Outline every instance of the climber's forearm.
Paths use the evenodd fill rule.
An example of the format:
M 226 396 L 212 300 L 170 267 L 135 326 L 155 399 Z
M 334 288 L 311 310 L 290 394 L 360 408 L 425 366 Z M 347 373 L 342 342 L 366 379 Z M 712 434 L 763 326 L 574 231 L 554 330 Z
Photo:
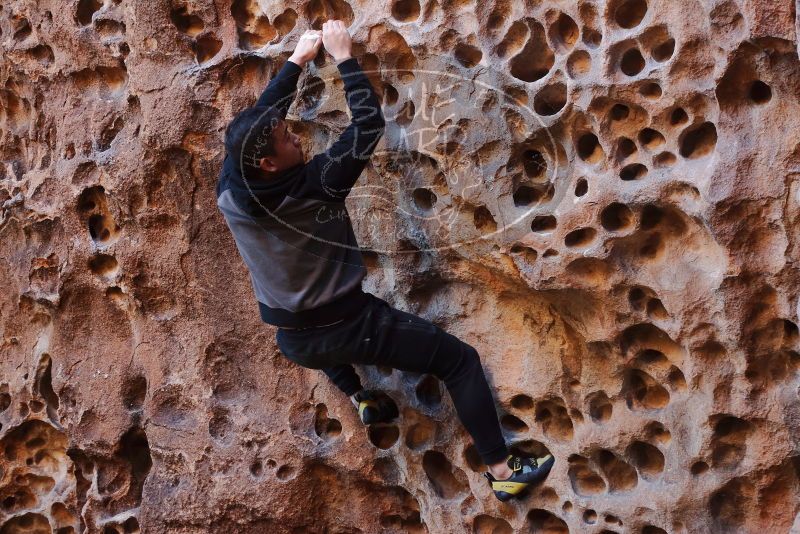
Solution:
M 279 110 L 281 117 L 285 116 L 294 98 L 299 77 L 306 64 L 314 58 L 318 52 L 321 45 L 321 32 L 313 30 L 308 30 L 301 36 L 297 46 L 290 57 L 277 74 L 269 83 L 267 87 L 256 102 L 256 106 L 274 107 Z

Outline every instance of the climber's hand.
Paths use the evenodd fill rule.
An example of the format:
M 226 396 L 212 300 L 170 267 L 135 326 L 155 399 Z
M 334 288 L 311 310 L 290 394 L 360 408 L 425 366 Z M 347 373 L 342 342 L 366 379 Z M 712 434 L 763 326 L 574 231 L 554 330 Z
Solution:
M 351 38 L 344 23 L 340 20 L 329 20 L 323 24 L 322 31 L 322 38 L 325 48 L 330 55 L 338 62 L 342 61 L 351 57 L 351 49 L 352 43 Z
M 322 32 L 315 30 L 306 30 L 300 39 L 293 53 L 288 59 L 302 68 L 308 62 L 315 58 L 322 44 Z

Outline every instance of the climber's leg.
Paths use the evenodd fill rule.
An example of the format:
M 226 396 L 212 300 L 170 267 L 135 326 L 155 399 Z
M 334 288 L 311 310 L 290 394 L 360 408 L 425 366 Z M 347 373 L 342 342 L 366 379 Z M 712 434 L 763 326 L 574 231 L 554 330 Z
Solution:
M 361 381 L 353 366 L 348 364 L 340 364 L 321 369 L 336 386 L 344 393 L 348 396 L 351 396 L 362 389 Z
M 298 330 L 278 329 L 277 343 L 286 357 L 302 366 L 317 369 L 335 368 L 339 365 L 351 364 L 384 365 L 397 369 L 420 373 L 432 373 L 443 381 L 448 390 L 460 420 L 474 441 L 478 453 L 487 466 L 502 461 L 508 456 L 508 450 L 501 431 L 492 394 L 487 382 L 476 350 L 427 320 L 392 307 L 382 299 L 371 295 L 370 303 L 356 316 L 335 325 Z
M 391 307 L 388 303 L 375 296 L 372 338 L 364 363 L 389 366 L 397 369 L 421 373 L 430 373 L 443 381 L 450 395 L 460 420 L 473 439 L 478 454 L 487 465 L 503 461 L 508 457 L 509 452 L 500 428 L 494 401 L 476 350 L 427 320 Z

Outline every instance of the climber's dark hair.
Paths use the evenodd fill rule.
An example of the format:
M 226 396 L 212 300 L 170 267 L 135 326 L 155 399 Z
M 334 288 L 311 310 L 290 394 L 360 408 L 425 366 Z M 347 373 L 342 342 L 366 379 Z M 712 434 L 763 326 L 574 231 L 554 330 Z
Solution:
M 244 172 L 248 166 L 257 168 L 260 159 L 267 156 L 275 155 L 272 134 L 274 129 L 282 119 L 280 113 L 273 107 L 256 106 L 247 108 L 236 115 L 226 128 L 224 142 L 228 156 L 233 158 L 237 166 Z

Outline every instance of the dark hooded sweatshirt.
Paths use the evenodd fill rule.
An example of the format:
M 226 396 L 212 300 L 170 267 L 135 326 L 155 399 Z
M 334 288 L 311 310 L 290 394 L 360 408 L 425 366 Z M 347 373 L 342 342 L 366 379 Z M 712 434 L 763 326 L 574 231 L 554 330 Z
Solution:
M 369 159 L 384 130 L 385 124 L 377 95 L 354 57 L 338 64 L 352 118 L 351 122 L 335 143 L 324 152 L 315 156 L 307 163 L 295 166 L 272 178 L 243 177 L 237 155 L 226 154 L 217 187 L 217 204 L 231 231 L 239 251 L 248 268 L 263 321 L 277 326 L 297 328 L 330 324 L 356 312 L 364 306 L 367 299 L 360 286 L 366 272 L 344 201 Z M 284 118 L 293 99 L 301 68 L 288 60 L 259 98 L 256 106 L 275 107 Z

